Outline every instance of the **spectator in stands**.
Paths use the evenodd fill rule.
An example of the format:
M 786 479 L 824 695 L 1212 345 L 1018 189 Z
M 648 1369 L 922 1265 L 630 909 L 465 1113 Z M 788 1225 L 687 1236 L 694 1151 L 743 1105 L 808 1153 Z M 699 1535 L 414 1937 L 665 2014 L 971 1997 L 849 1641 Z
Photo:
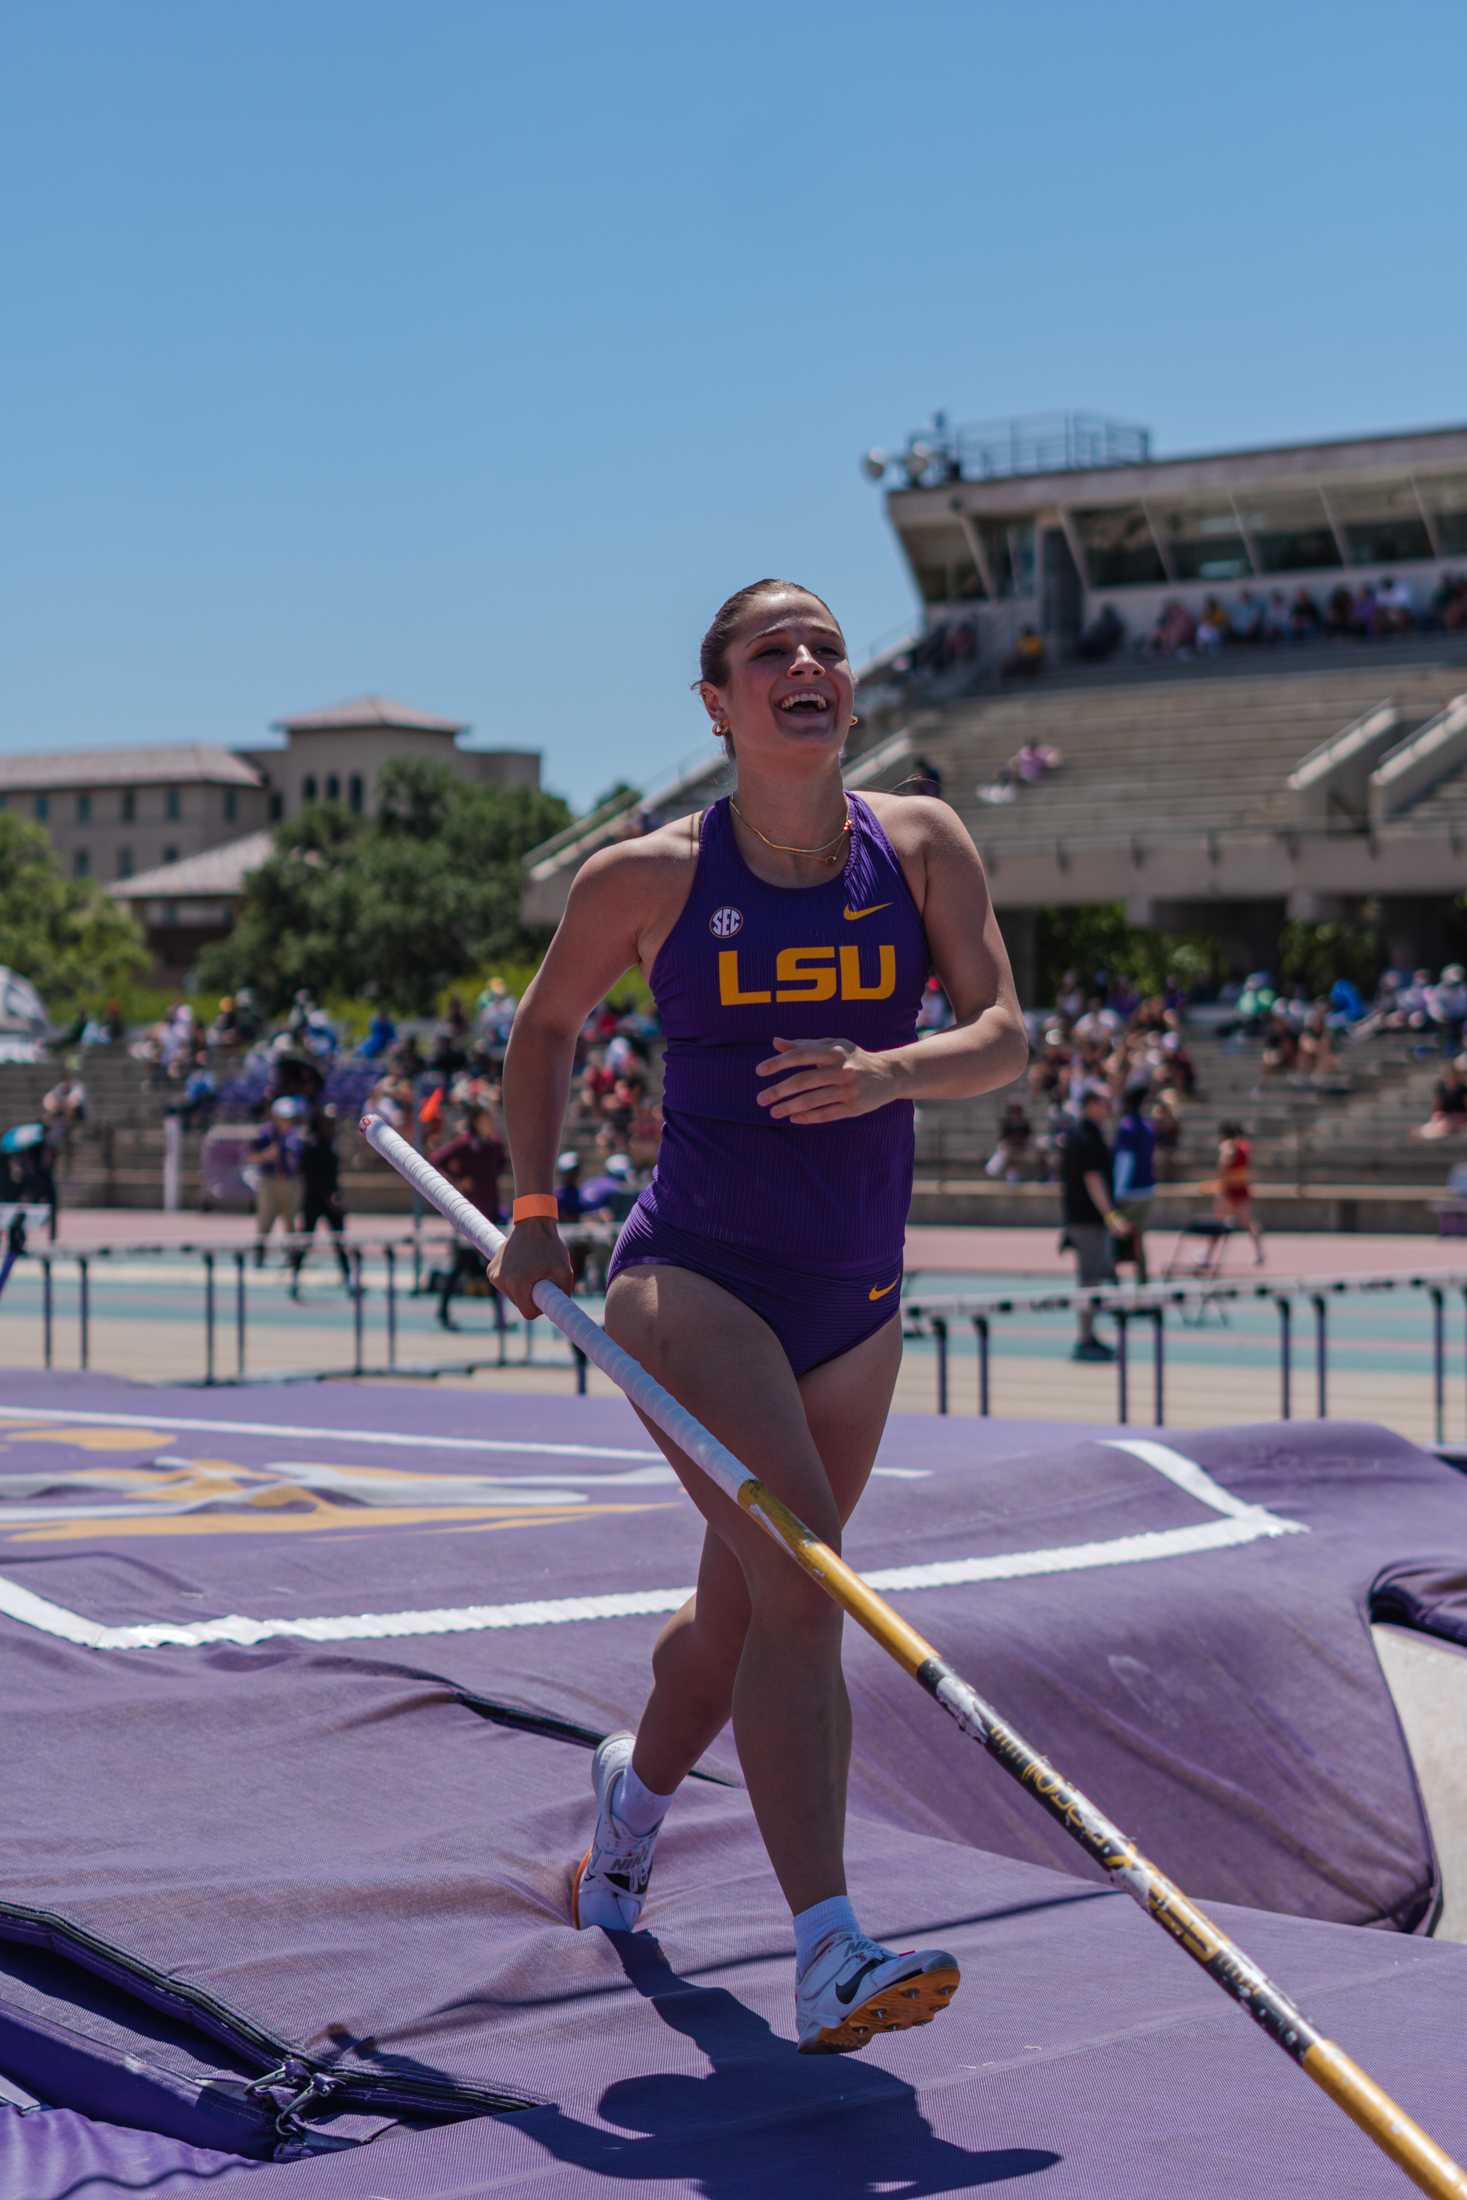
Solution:
M 1129 1226 L 1129 1233 L 1116 1257 L 1134 1263 L 1137 1285 L 1144 1286 L 1150 1281 L 1144 1237 L 1156 1187 L 1155 1159 L 1156 1135 L 1144 1112 L 1149 1090 L 1144 1082 L 1127 1087 L 1115 1136 L 1112 1183 L 1116 1210 Z
M 1154 626 L 1147 646 L 1150 653 L 1161 657 L 1189 658 L 1195 649 L 1197 638 L 1197 624 L 1185 603 L 1179 599 L 1170 599 L 1164 603 Z
M 899 791 L 932 797 L 941 797 L 943 783 L 940 769 L 925 758 L 914 758 L 910 774 Z
M 397 1034 L 396 1024 L 386 1010 L 379 1007 L 372 1016 L 367 1034 L 359 1050 L 359 1058 L 366 1063 L 376 1062 L 387 1055 L 395 1042 Z
M 1443 1052 L 1454 1057 L 1461 1048 L 1467 1020 L 1467 974 L 1460 962 L 1443 966 L 1437 985 L 1426 988 L 1425 1000 L 1427 1013 L 1433 1028 L 1440 1036 Z
M 578 1153 L 572 1149 L 567 1149 L 558 1156 L 556 1194 L 561 1224 L 580 1221 L 582 1215 L 581 1162 Z
M 1155 1141 L 1154 1163 L 1158 1181 L 1175 1181 L 1179 1171 L 1179 1152 L 1182 1135 L 1182 1097 L 1174 1088 L 1160 1087 L 1153 1092 L 1150 1107 L 1150 1119 Z
M 1367 638 L 1377 631 L 1379 612 L 1378 598 L 1374 585 L 1368 580 L 1362 583 L 1352 605 L 1350 629 L 1357 637 Z
M 481 1100 L 470 1109 L 464 1129 L 432 1155 L 433 1163 L 480 1212 L 497 1221 L 500 1217 L 499 1181 L 506 1161 L 493 1109 Z M 440 1327 L 451 1331 L 457 1327 L 448 1310 L 457 1291 L 467 1281 L 478 1281 L 483 1267 L 481 1256 L 457 1239 L 448 1269 L 440 1272 L 437 1317 Z
M 1011 1100 L 1005 1104 L 1000 1123 L 997 1144 L 984 1167 L 987 1178 L 1014 1183 L 1022 1181 L 1031 1173 L 1033 1158 L 1031 1121 L 1021 1101 Z
M 1265 636 L 1265 609 L 1262 600 L 1250 589 L 1245 588 L 1235 601 L 1230 615 L 1229 638 L 1235 642 L 1253 644 L 1261 642 Z
M 1361 1023 L 1367 1012 L 1365 1002 L 1357 986 L 1348 977 L 1342 976 L 1333 980 L 1328 997 L 1328 1006 L 1337 1026 L 1348 1030 Z
M 1064 754 L 1056 747 L 1031 738 L 1025 740 L 1009 760 L 1009 770 L 1021 785 L 1037 784 L 1062 766 Z
M 401 1132 L 405 1122 L 410 1122 L 412 1113 L 412 1095 L 410 1086 L 405 1086 L 404 1081 L 390 1076 L 380 1080 L 367 1094 L 363 1111 L 378 1114 L 391 1127 Z
M 348 1293 L 353 1293 L 356 1285 L 344 1242 L 345 1214 L 337 1140 L 337 1111 L 333 1105 L 321 1105 L 312 1110 L 300 1143 L 300 1212 L 296 1227 L 296 1241 L 290 1255 L 291 1278 L 287 1292 L 294 1301 L 300 1299 L 300 1277 L 309 1247 L 320 1223 L 325 1222 L 330 1232 L 341 1281 Z
M 1075 656 L 1084 661 L 1098 662 L 1110 657 L 1119 649 L 1125 637 L 1124 623 L 1112 605 L 1107 603 L 1092 622 L 1082 632 L 1075 644 Z
M 630 1156 L 624 1153 L 614 1152 L 607 1156 L 600 1169 L 581 1184 L 582 1220 L 619 1224 L 625 1220 L 638 1196 L 635 1171 Z
M 267 1238 L 278 1220 L 288 1239 L 295 1227 L 299 1201 L 302 1140 L 297 1126 L 303 1113 L 301 1102 L 292 1096 L 279 1096 L 273 1101 L 268 1122 L 257 1131 L 250 1144 L 255 1194 L 255 1267 L 264 1266 Z
M 1328 1004 L 1322 1000 L 1316 1000 L 1312 1004 L 1298 1033 L 1299 1065 L 1301 1071 L 1315 1081 L 1339 1076 L 1340 1064 L 1329 1019 Z
M 1461 1136 L 1467 1129 L 1467 1056 L 1445 1065 L 1435 1089 L 1433 1111 L 1429 1119 L 1411 1132 L 1412 1139 L 1418 1141 L 1434 1141 Z
M 416 1034 L 408 1033 L 397 1040 L 392 1049 L 390 1060 L 393 1076 L 407 1081 L 411 1087 L 427 1068 Z
M 475 1002 L 475 1015 L 480 1032 L 486 1040 L 493 1055 L 501 1060 L 507 1048 L 517 1001 L 500 975 L 492 975 Z
M 1417 607 L 1409 585 L 1396 577 L 1388 576 L 1382 581 L 1377 600 L 1377 630 L 1390 634 L 1410 633 L 1417 625 Z
M 1392 1028 L 1409 1032 L 1418 1037 L 1430 1032 L 1432 1021 L 1430 1008 L 1431 984 L 1430 971 L 1424 967 L 1414 970 L 1408 982 L 1399 988 Z
M 1448 574 L 1443 576 L 1431 600 L 1430 619 L 1448 632 L 1457 632 L 1467 628 L 1467 578 L 1456 574 Z
M 429 1063 L 431 1069 L 446 1079 L 451 1079 L 467 1065 L 468 1053 L 469 1021 L 460 997 L 456 993 L 450 996 L 444 1015 L 436 1025 Z
M 212 1116 L 218 1097 L 218 1088 L 205 1050 L 201 1047 L 196 1052 L 179 1101 L 172 1110 L 186 1129 L 205 1126 Z
M 1217 596 L 1208 596 L 1196 627 L 1195 642 L 1200 655 L 1214 656 L 1227 638 L 1229 631 L 1229 621 L 1227 613 Z
M 1100 994 L 1096 993 L 1089 996 L 1082 1014 L 1075 1019 L 1072 1028 L 1074 1037 L 1087 1046 L 1109 1040 L 1120 1029 L 1121 1019 L 1114 1010 L 1106 1006 Z
M 1214 1218 L 1247 1230 L 1254 1249 L 1255 1265 L 1263 1266 L 1265 1257 L 1262 1229 L 1253 1211 L 1251 1181 L 1251 1144 L 1240 1123 L 1227 1121 L 1219 1125 L 1218 1176 L 1214 1189 Z
M 1045 662 L 1045 644 L 1035 627 L 1027 625 L 1022 628 L 1014 649 L 1000 662 L 1000 678 L 1032 678 L 1039 674 Z
M 62 1079 L 45 1093 L 41 1102 L 41 1116 L 46 1126 L 52 1151 L 59 1156 L 63 1152 L 73 1133 L 86 1119 L 89 1101 L 88 1090 L 79 1075 L 79 1062 L 76 1056 L 68 1056 Z
M 1298 1068 L 1300 1051 L 1299 1036 L 1285 1004 L 1275 1003 L 1265 1032 L 1261 1063 L 1261 1074 L 1266 1077 L 1291 1074 Z
M 1276 589 L 1270 593 L 1263 615 L 1262 638 L 1271 645 L 1289 641 L 1294 638 L 1290 606 L 1284 592 Z
M 1112 1240 L 1127 1235 L 1129 1225 L 1116 1209 L 1112 1193 L 1112 1158 L 1104 1127 L 1111 1111 L 1110 1094 L 1103 1084 L 1090 1083 L 1082 1092 L 1080 1117 L 1066 1137 L 1061 1158 L 1063 1231 L 1062 1242 L 1075 1256 L 1077 1284 L 1082 1291 L 1116 1281 Z M 1114 1350 L 1095 1336 L 1093 1304 L 1082 1300 L 1077 1306 L 1077 1337 L 1070 1357 L 1080 1361 L 1112 1361 Z
M 1012 771 L 1005 765 L 997 771 L 992 781 L 976 786 L 975 791 L 978 799 L 991 806 L 1000 806 L 1012 803 L 1017 797 L 1018 790 Z
M 1323 629 L 1326 636 L 1338 638 L 1352 634 L 1355 630 L 1354 623 L 1354 602 L 1349 587 L 1342 583 L 1334 588 L 1327 599 L 1323 621 Z
M 1290 627 L 1292 638 L 1296 640 L 1309 640 L 1319 633 L 1321 621 L 1318 607 L 1309 591 L 1301 586 L 1295 592 L 1290 608 Z

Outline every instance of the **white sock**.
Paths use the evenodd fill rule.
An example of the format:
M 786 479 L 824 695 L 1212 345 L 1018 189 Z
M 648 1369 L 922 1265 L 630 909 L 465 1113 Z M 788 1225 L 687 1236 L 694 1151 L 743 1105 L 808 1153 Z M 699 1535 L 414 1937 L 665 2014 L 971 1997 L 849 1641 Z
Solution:
M 794 1915 L 792 1920 L 795 1938 L 797 1970 L 802 1973 L 808 1966 L 818 1946 L 835 1931 L 860 1932 L 849 1897 L 842 1895 L 828 1898 Z
M 621 1776 L 611 1801 L 612 1814 L 634 1835 L 642 1836 L 652 1832 L 660 1823 L 673 1797 L 655 1793 L 642 1782 L 632 1766 L 628 1765 Z

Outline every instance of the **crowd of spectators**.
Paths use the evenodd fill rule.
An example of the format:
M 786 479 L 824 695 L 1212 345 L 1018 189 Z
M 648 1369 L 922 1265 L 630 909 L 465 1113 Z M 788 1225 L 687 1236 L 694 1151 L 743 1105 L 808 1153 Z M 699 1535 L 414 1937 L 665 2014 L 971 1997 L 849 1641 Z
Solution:
M 1408 581 L 1393 575 L 1352 586 L 1342 581 L 1319 600 L 1306 586 L 1262 592 L 1245 587 L 1226 602 L 1217 594 L 1208 595 L 1196 613 L 1180 597 L 1166 600 L 1148 634 L 1138 639 L 1138 646 L 1145 655 L 1182 660 L 1212 657 L 1225 647 L 1276 645 L 1326 639 L 1380 639 L 1424 631 L 1467 632 L 1467 576 L 1446 574 L 1423 603 Z
M 1128 1092 L 1144 1096 L 1163 1176 L 1173 1174 L 1184 1108 L 1197 1091 L 1197 1072 L 1183 1033 L 1183 999 L 1179 988 L 1141 999 L 1125 982 L 1099 973 L 1085 985 L 1073 970 L 1063 977 L 1053 1013 L 1030 1017 L 1031 1057 L 1026 1076 L 1027 1098 L 1013 1098 L 1005 1105 L 996 1146 L 985 1167 L 989 1178 L 1009 1182 L 1050 1182 L 1062 1174 L 1066 1140 L 1082 1115 L 1087 1092 L 1103 1092 L 1112 1103 Z

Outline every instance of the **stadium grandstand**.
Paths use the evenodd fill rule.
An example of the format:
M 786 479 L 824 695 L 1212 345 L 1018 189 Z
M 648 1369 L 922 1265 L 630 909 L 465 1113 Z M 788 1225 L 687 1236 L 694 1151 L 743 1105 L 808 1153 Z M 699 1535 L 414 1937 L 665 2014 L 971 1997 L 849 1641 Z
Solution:
M 1214 942 L 1220 976 L 1276 970 L 1284 924 L 1371 923 L 1397 968 L 1438 967 L 1460 948 L 1456 905 L 1467 873 L 1467 427 L 1159 459 L 1145 430 L 1090 415 L 953 428 L 941 417 L 897 454 L 866 454 L 919 600 L 918 620 L 865 655 L 847 783 L 883 789 L 939 785 L 983 849 L 1025 1002 L 1043 1000 L 1039 945 L 1044 913 L 1118 905 L 1131 925 Z M 1289 1189 L 1298 1221 L 1427 1228 L 1443 1174 L 1439 1152 L 1412 1142 L 1440 1064 L 1400 1040 L 1353 1048 L 1329 1079 L 1260 1076 L 1258 1055 L 1201 1027 L 1190 1037 L 1207 1106 L 1189 1111 L 1186 1160 L 1204 1164 L 1230 1114 L 1248 1115 L 1261 1177 Z M 637 797 L 627 793 L 573 824 L 529 857 L 523 908 L 528 922 L 554 923 L 579 863 L 596 847 L 708 802 L 727 787 L 726 765 L 705 743 Z M 1047 1220 L 1037 1186 L 983 1182 L 1002 1116 L 999 1102 L 923 1109 L 917 1213 Z

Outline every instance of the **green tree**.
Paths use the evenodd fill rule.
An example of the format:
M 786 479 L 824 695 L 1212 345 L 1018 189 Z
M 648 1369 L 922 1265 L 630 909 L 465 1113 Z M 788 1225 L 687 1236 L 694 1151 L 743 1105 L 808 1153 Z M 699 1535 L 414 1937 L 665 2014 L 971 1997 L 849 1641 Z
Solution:
M 1218 943 L 1206 934 L 1160 932 L 1130 925 L 1123 904 L 1119 902 L 1075 907 L 1047 907 L 1038 912 L 1037 944 L 1038 996 L 1042 1002 L 1053 1002 L 1065 971 L 1076 970 L 1083 980 L 1099 968 L 1124 979 L 1144 995 L 1161 993 L 1169 977 L 1189 986 L 1216 982 L 1222 974 L 1223 960 Z
M 315 805 L 281 831 L 270 859 L 249 879 L 240 917 L 231 936 L 200 958 L 199 979 L 203 986 L 251 984 L 268 1007 L 279 1008 L 302 985 L 320 994 L 361 996 L 407 1013 L 428 1013 L 442 987 L 499 957 L 526 956 L 540 944 L 526 935 L 519 921 L 522 857 L 570 820 L 566 803 L 535 789 L 468 784 L 448 766 L 406 760 L 387 767 L 379 784 L 376 819 L 354 819 L 337 805 Z
M 67 880 L 45 833 L 39 826 L 0 812 L 0 962 L 29 980 L 37 989 L 53 1017 L 99 1008 L 114 994 L 123 992 L 147 969 L 149 958 L 141 928 L 129 908 L 113 900 L 97 883 Z

